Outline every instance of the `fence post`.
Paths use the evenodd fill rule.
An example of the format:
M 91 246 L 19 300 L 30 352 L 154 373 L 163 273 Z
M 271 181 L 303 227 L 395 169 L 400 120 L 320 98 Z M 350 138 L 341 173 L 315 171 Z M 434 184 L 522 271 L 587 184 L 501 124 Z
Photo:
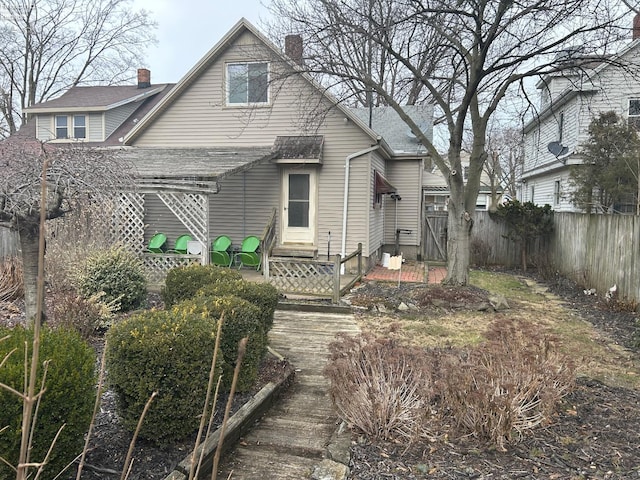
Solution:
M 333 273 L 333 294 L 332 303 L 337 304 L 340 300 L 340 280 L 341 258 L 341 254 L 336 254 L 334 258 Z

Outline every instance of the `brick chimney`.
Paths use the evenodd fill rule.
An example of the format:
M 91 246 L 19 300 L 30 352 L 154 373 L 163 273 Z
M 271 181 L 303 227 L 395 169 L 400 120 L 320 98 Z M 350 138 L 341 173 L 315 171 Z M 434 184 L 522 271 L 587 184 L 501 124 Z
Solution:
M 303 43 L 301 35 L 295 34 L 285 36 L 285 54 L 291 59 L 299 65 L 303 65 Z
M 137 70 L 137 79 L 138 83 L 137 87 L 140 89 L 147 88 L 151 86 L 150 77 L 150 70 L 142 68 L 141 68 Z
M 639 38 L 640 38 L 640 13 L 639 13 L 634 16 L 633 24 L 633 28 L 632 39 L 635 40 Z

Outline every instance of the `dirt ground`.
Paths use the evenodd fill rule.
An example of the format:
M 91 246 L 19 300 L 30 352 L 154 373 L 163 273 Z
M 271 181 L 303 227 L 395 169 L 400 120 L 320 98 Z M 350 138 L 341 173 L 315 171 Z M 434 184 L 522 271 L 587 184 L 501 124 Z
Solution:
M 370 441 L 360 436 L 352 447 L 351 480 L 410 479 L 640 479 L 640 391 L 638 387 L 637 368 L 639 356 L 637 346 L 637 314 L 617 310 L 600 296 L 585 295 L 583 289 L 569 281 L 559 278 L 547 285 L 550 292 L 558 297 L 556 301 L 543 302 L 544 315 L 560 315 L 559 308 L 569 318 L 592 325 L 598 340 L 614 356 L 622 356 L 613 360 L 624 364 L 628 378 L 616 374 L 617 381 L 605 383 L 592 378 L 602 372 L 587 364 L 573 391 L 565 397 L 550 425 L 532 431 L 504 453 L 471 438 L 450 440 L 440 438 L 408 445 Z M 392 335 L 418 315 L 426 314 L 434 317 L 465 309 L 473 311 L 468 316 L 477 322 L 481 318 L 490 302 L 486 292 L 479 288 L 447 289 L 437 286 L 429 294 L 423 287 L 403 286 L 399 289 L 382 284 L 368 283 L 356 292 L 350 300 L 357 305 L 369 305 L 359 309 L 363 327 L 370 325 L 379 332 Z M 527 297 L 510 300 L 512 310 L 527 309 Z M 401 303 L 409 307 L 398 313 L 397 307 Z M 511 309 L 502 314 L 514 314 Z

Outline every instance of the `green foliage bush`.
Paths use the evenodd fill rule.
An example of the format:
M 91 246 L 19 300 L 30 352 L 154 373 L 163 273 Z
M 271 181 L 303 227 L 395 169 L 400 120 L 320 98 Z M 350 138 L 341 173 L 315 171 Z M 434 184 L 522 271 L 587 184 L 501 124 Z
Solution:
M 154 391 L 158 392 L 144 420 L 140 436 L 161 445 L 177 440 L 192 432 L 197 428 L 206 393 L 211 362 L 215 345 L 216 324 L 199 312 L 185 308 L 168 311 L 149 311 L 136 314 L 114 325 L 108 332 L 106 356 L 109 382 L 116 394 L 118 410 L 125 426 L 133 432 L 147 401 Z
M 249 337 L 246 353 L 243 360 L 236 389 L 240 392 L 249 390 L 255 382 L 260 364 L 267 350 L 267 336 L 263 327 L 259 309 L 247 301 L 235 296 L 208 296 L 202 295 L 176 305 L 171 311 L 173 315 L 180 316 L 190 313 L 207 316 L 212 323 L 216 323 L 224 312 L 224 318 L 220 346 L 224 361 L 222 385 L 228 390 L 230 388 L 237 357 L 238 345 L 242 337 Z
M 267 333 L 271 328 L 273 324 L 274 313 L 278 303 L 279 292 L 273 285 L 265 283 L 249 282 L 242 280 L 228 282 L 218 282 L 203 287 L 197 295 L 212 296 L 234 295 L 248 301 L 258 307 L 264 331 Z
M 106 250 L 98 250 L 89 255 L 77 274 L 78 288 L 83 297 L 88 298 L 101 292 L 105 294 L 103 299 L 104 303 L 119 302 L 121 311 L 128 311 L 140 307 L 144 302 L 146 295 L 146 280 L 142 263 L 132 254 L 121 248 L 114 248 Z
M 95 352 L 73 331 L 61 329 L 53 330 L 44 328 L 41 333 L 40 362 L 49 360 L 44 393 L 38 412 L 31 457 L 31 461 L 37 462 L 42 461 L 60 427 L 66 425 L 57 441 L 43 478 L 52 479 L 77 455 L 81 452 L 84 445 L 84 435 L 88 429 L 95 401 Z M 0 364 L 12 350 L 16 349 L 0 369 L 0 382 L 22 392 L 24 380 L 24 351 L 26 342 L 30 359 L 32 349 L 33 331 L 18 327 L 10 329 L 0 327 L 0 338 L 9 337 L 0 341 Z M 0 455 L 15 466 L 19 456 L 23 401 L 14 394 L 0 387 Z M 0 478 L 13 478 L 16 474 L 0 461 Z M 36 386 L 40 386 L 44 368 L 40 368 Z
M 161 295 L 167 309 L 184 300 L 194 297 L 201 288 L 214 283 L 223 282 L 231 282 L 243 279 L 241 275 L 238 271 L 232 269 L 219 267 L 214 265 L 203 266 L 198 264 L 193 264 L 188 266 L 175 268 L 169 271 L 165 280 L 165 286 L 162 288 Z

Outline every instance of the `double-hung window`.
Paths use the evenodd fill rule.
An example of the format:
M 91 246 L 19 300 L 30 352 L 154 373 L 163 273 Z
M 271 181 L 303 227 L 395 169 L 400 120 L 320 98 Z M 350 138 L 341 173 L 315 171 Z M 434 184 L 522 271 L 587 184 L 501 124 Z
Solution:
M 55 139 L 66 139 L 70 138 L 79 139 L 86 139 L 86 134 L 87 128 L 85 115 L 74 115 L 70 116 L 64 115 L 57 115 L 55 118 Z
M 85 115 L 73 115 L 73 137 L 76 139 L 86 139 L 86 119 Z
M 68 130 L 68 118 L 65 114 L 64 116 L 55 116 L 55 139 L 66 139 L 69 137 Z
M 233 106 L 268 104 L 269 100 L 269 92 L 268 63 L 264 62 L 254 62 L 252 63 L 231 63 L 226 65 L 226 104 Z

